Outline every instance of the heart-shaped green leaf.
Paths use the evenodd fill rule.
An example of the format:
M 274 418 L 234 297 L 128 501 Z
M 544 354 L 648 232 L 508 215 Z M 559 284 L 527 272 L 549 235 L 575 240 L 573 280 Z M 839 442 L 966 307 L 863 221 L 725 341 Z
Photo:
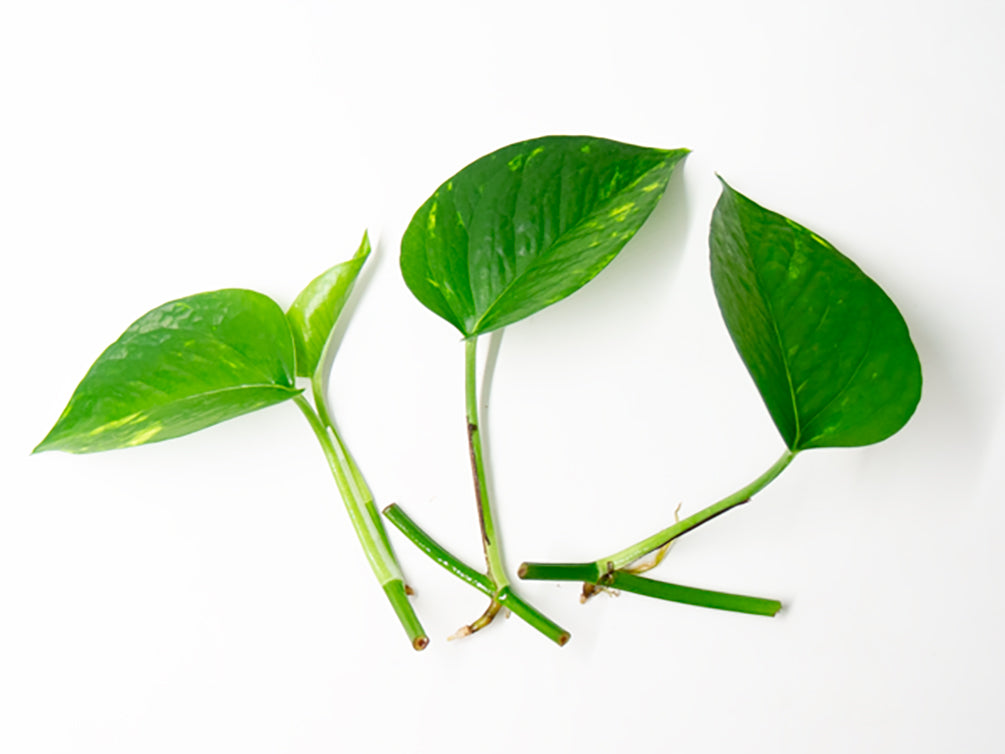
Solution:
M 810 230 L 749 200 L 723 183 L 723 191 L 713 214 L 710 236 L 712 282 L 725 323 L 783 439 L 792 451 L 817 447 L 866 445 L 880 441 L 897 432 L 910 418 L 920 398 L 922 380 L 919 360 L 902 315 L 882 289 L 850 260 Z
M 364 233 L 363 239 L 354 257 L 329 269 L 311 281 L 297 297 L 287 313 L 296 346 L 297 375 L 312 378 L 319 364 L 323 362 L 324 351 L 340 314 L 351 293 L 357 277 L 371 250 L 368 234 Z
M 300 392 L 295 386 L 295 350 L 290 330 L 282 310 L 268 297 L 249 290 L 230 289 L 191 296 L 164 304 L 139 318 L 99 357 L 78 386 L 55 426 L 34 451 L 61 450 L 78 453 L 92 452 L 156 442 L 187 434 L 248 412 L 292 398 Z
M 415 214 L 404 235 L 400 261 L 404 281 L 420 302 L 455 326 L 466 337 L 486 333 L 522 319 L 578 290 L 601 271 L 639 229 L 663 194 L 674 168 L 689 151 L 651 149 L 587 136 L 551 136 L 509 145 L 468 165 L 436 190 Z

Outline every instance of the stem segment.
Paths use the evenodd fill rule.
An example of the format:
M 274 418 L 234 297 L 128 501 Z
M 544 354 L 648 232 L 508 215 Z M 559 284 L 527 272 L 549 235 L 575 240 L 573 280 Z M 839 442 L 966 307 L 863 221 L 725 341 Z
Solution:
M 596 563 L 541 563 L 523 562 L 519 568 L 517 574 L 520 579 L 529 580 L 581 581 L 595 583 L 599 581 L 604 574 Z
M 782 607 L 778 601 L 699 589 L 652 580 L 631 572 L 630 566 L 641 558 L 730 509 L 746 502 L 776 478 L 795 457 L 798 451 L 787 450 L 769 469 L 749 484 L 710 506 L 614 554 L 593 562 L 579 563 L 542 563 L 524 562 L 517 571 L 520 578 L 530 580 L 582 581 L 588 584 L 620 589 L 661 599 L 714 608 L 763 615 L 774 615 Z
M 518 573 L 520 578 L 530 580 L 581 581 L 590 586 L 584 588 L 582 601 L 599 590 L 590 588 L 595 586 L 631 592 L 664 600 L 705 607 L 758 615 L 773 616 L 782 608 L 779 601 L 696 588 L 654 580 L 623 570 L 600 571 L 596 563 L 578 564 L 541 564 L 523 563 Z
M 391 504 L 384 509 L 383 513 L 407 538 L 428 556 L 458 578 L 474 587 L 488 596 L 492 597 L 495 591 L 492 583 L 486 575 L 479 573 L 459 559 L 434 540 L 421 528 L 396 504 Z
M 355 531 L 373 571 L 394 609 L 414 648 L 419 651 L 428 645 L 428 639 L 408 599 L 402 575 L 381 520 L 374 504 L 372 495 L 351 455 L 331 422 L 325 406 L 324 397 L 315 386 L 315 397 L 324 420 L 301 394 L 293 399 L 309 423 L 321 445 Z
M 764 488 L 780 474 L 795 457 L 798 451 L 786 450 L 778 460 L 765 472 L 749 484 L 717 502 L 694 514 L 648 537 L 633 545 L 610 556 L 596 561 L 598 567 L 602 570 L 615 570 L 624 568 L 640 558 L 666 544 L 677 537 L 692 530 L 732 508 L 749 501 L 752 496 Z
M 465 340 L 465 384 L 467 427 L 472 471 L 481 532 L 489 579 L 500 589 L 509 583 L 502 560 L 501 549 L 498 540 L 487 483 L 479 425 L 477 385 L 477 335 Z
M 477 367 L 477 335 L 465 340 L 465 382 L 467 429 L 471 464 L 479 520 L 487 572 L 483 575 L 461 561 L 436 542 L 395 504 L 388 506 L 383 512 L 393 524 L 426 554 L 460 579 L 490 597 L 491 601 L 485 612 L 476 620 L 460 629 L 452 638 L 467 636 L 488 625 L 504 606 L 560 646 L 568 642 L 570 634 L 522 599 L 512 590 L 504 565 L 488 489 L 478 414 Z
M 660 599 L 686 604 L 743 613 L 767 616 L 773 616 L 783 607 L 779 601 L 701 589 L 658 581 L 622 571 L 615 571 L 611 576 L 609 585 L 614 588 Z
M 502 552 L 494 520 L 485 469 L 478 408 L 477 371 L 477 335 L 465 340 L 465 389 L 468 438 L 473 478 L 488 579 L 494 587 L 493 602 L 482 618 L 469 626 L 472 633 L 492 621 L 498 610 L 497 604 L 504 606 L 561 646 L 570 639 L 570 634 L 520 598 L 510 587 L 502 557 Z

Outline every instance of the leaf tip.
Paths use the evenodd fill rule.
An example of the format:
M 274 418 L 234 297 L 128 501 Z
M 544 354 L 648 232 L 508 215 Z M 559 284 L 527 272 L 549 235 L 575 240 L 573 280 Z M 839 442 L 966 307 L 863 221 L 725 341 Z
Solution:
M 55 436 L 58 423 L 48 433 L 31 451 L 30 455 L 36 455 L 45 452 L 57 450 L 61 449 L 58 437 Z
M 361 242 L 354 256 L 354 259 L 366 259 L 371 252 L 372 248 L 368 232 L 368 229 L 364 229 L 364 231 Z
M 682 148 L 654 150 L 663 154 L 664 165 L 672 171 L 676 169 L 678 165 L 686 161 L 687 157 L 691 154 L 692 150 L 688 148 L 680 147 Z

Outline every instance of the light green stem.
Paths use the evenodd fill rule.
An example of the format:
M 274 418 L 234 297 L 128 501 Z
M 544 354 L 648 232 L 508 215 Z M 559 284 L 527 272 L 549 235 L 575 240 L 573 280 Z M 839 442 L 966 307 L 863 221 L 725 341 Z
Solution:
M 599 572 L 604 573 L 624 568 L 679 536 L 695 528 L 730 509 L 746 502 L 755 494 L 761 490 L 777 477 L 797 455 L 798 451 L 786 450 L 778 460 L 765 472 L 751 483 L 723 499 L 635 544 L 608 557 L 599 559 L 595 563 Z
M 402 579 L 400 570 L 389 553 L 382 553 L 383 547 L 382 537 L 377 531 L 365 509 L 365 501 L 360 498 L 351 470 L 349 455 L 341 439 L 331 427 L 326 427 L 320 418 L 303 396 L 297 396 L 294 400 L 307 419 L 321 444 L 330 468 L 353 525 L 375 574 L 382 586 L 393 579 Z
M 318 370 L 311 379 L 312 394 L 317 413 L 324 426 L 329 427 L 334 427 L 334 423 L 332 420 L 328 410 L 327 395 L 327 381 L 322 370 Z
M 429 642 L 408 600 L 402 575 L 368 486 L 326 411 L 323 393 L 318 393 L 315 384 L 315 399 L 324 418 L 320 416 L 302 395 L 293 399 L 304 415 L 319 440 L 354 529 L 372 569 L 416 649 L 423 649 Z
M 337 427 L 331 418 L 327 401 L 327 382 L 323 372 L 319 370 L 312 379 L 312 391 L 318 415 L 323 424 L 330 432 L 337 451 L 344 460 L 347 471 L 347 479 L 354 499 L 361 502 L 374 530 L 381 539 L 387 552 L 394 553 L 378 509 L 375 504 L 373 495 L 353 457 L 339 434 Z M 392 554 L 391 561 L 396 565 L 396 560 Z

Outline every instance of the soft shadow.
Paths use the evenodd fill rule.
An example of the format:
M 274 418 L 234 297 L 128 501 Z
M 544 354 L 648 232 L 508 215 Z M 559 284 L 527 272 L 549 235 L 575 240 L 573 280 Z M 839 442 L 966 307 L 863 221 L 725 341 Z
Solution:
M 504 329 L 499 329 L 489 334 L 480 395 L 484 405 L 488 403 L 494 378 L 495 369 L 499 354 L 503 337 Z
M 598 318 L 606 318 L 614 301 L 626 302 L 641 314 L 649 306 L 662 299 L 673 284 L 680 270 L 692 221 L 684 179 L 685 162 L 672 175 L 665 194 L 640 229 L 604 270 L 582 288 L 546 309 L 540 322 L 549 321 L 552 328 L 560 329 L 575 321 L 585 328 Z
M 976 384 L 965 349 L 950 339 L 956 335 L 934 321 L 939 311 L 928 308 L 923 300 L 902 294 L 898 304 L 910 324 L 911 334 L 921 360 L 923 376 L 922 397 L 915 414 L 901 432 L 874 455 L 889 463 L 912 469 L 917 488 L 937 511 L 949 499 L 954 499 L 955 506 L 972 500 L 987 470 L 1000 464 L 991 452 L 997 414 L 988 408 L 994 404 L 994 387 Z
M 620 297 L 627 295 L 657 295 L 655 291 L 665 291 L 673 282 L 680 268 L 693 218 L 683 176 L 688 164 L 686 160 L 673 172 L 665 193 L 644 224 L 608 268 L 580 292 L 589 296 Z M 612 290 L 630 288 L 635 294 Z
M 685 160 L 673 173 L 664 196 L 631 242 L 636 245 L 636 253 L 629 256 L 638 258 L 636 264 L 651 271 L 658 261 L 663 260 L 661 266 L 668 268 L 667 278 L 674 276 L 679 267 L 687 238 L 693 219 L 684 183 L 684 175 L 689 160 Z

